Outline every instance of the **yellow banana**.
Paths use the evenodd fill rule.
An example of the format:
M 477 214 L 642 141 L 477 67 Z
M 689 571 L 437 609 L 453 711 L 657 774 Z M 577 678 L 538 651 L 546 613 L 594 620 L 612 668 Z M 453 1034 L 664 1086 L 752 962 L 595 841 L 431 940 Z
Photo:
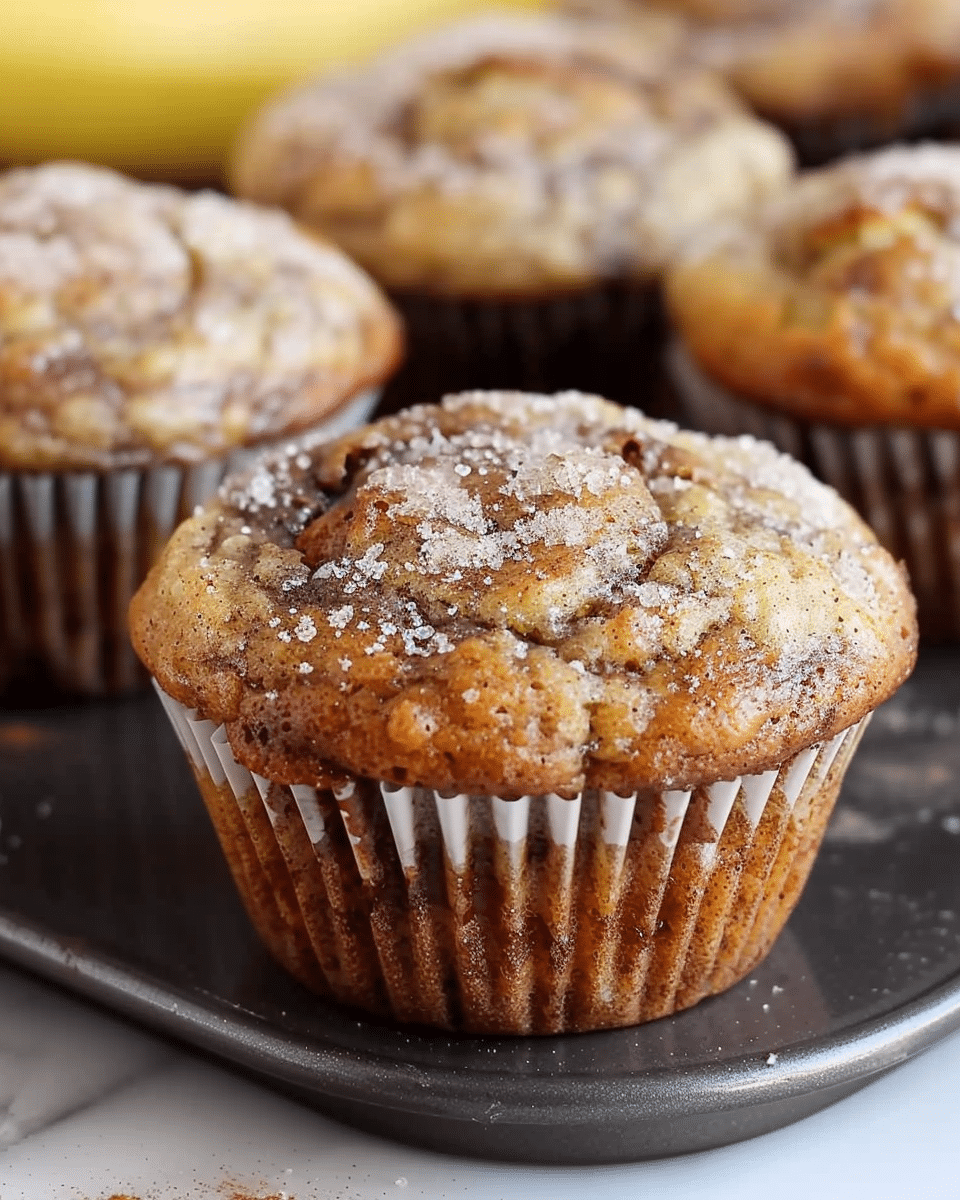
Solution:
M 355 60 L 422 27 L 487 6 L 474 0 L 26 0 L 2 6 L 0 37 L 0 163 L 14 164 L 67 156 L 108 164 L 143 175 L 190 180 L 217 179 L 241 122 L 259 102 L 279 87 L 339 63 Z M 513 0 L 509 7 L 539 8 L 543 0 Z

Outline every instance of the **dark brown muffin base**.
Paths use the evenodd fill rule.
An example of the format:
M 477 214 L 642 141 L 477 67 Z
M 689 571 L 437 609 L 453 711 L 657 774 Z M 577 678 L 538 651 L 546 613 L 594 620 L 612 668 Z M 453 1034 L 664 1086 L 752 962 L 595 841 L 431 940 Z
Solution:
M 497 301 L 465 300 L 398 293 L 391 296 L 406 321 L 409 353 L 404 367 L 386 388 L 379 412 L 385 414 L 416 403 L 433 402 L 448 393 L 480 388 L 513 389 L 548 393 L 571 390 L 593 393 L 640 408 L 650 416 L 669 416 L 670 402 L 661 366 L 665 321 L 657 285 L 623 284 L 540 300 Z
M 960 81 L 951 80 L 938 87 L 931 87 L 915 96 L 902 111 L 885 114 L 863 113 L 804 120 L 790 120 L 772 113 L 760 113 L 788 136 L 796 151 L 799 165 L 808 168 L 820 166 L 844 155 L 872 150 L 898 142 L 955 139 L 960 131 Z

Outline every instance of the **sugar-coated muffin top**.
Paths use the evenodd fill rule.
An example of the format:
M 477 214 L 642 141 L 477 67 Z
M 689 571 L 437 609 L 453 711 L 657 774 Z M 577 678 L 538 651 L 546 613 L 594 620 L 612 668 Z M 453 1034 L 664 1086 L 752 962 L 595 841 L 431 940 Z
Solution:
M 928 88 L 955 77 L 960 69 L 960 7 L 952 0 L 566 0 L 565 7 L 579 13 L 631 21 L 649 19 L 650 13 L 667 14 L 687 21 L 688 50 L 695 60 L 720 71 L 758 112 L 777 120 L 805 122 L 860 114 L 895 124 L 911 117 L 911 104 Z
M 338 250 L 297 229 L 286 214 L 266 212 L 210 192 L 188 194 L 173 188 L 138 183 L 109 171 L 82 164 L 59 163 L 0 174 L 0 469 L 100 469 L 157 462 L 200 460 L 308 426 L 390 372 L 400 353 L 400 324 L 376 286 Z
M 598 787 L 629 795 L 642 787 L 680 787 L 772 768 L 800 749 L 844 730 L 891 693 L 912 669 L 916 646 L 914 606 L 902 572 L 851 508 L 794 461 L 752 439 L 709 439 L 591 396 L 474 392 L 402 412 L 331 443 L 271 455 L 253 473 L 226 482 L 218 499 L 182 525 L 131 606 L 132 635 L 139 654 L 165 691 L 225 727 L 237 759 L 279 783 L 331 783 L 342 770 L 373 779 L 509 797 Z
M 233 173 L 238 194 L 284 207 L 335 241 L 389 287 L 470 296 L 510 296 L 559 292 L 609 279 L 654 277 L 689 230 L 707 217 L 741 209 L 783 181 L 791 167 L 791 155 L 780 134 L 748 115 L 719 80 L 680 65 L 678 27 L 671 19 L 648 17 L 635 38 L 625 38 L 621 27 L 560 17 L 505 15 L 471 18 L 411 40 L 350 73 L 317 81 L 281 96 L 259 113 L 242 141 Z
M 960 147 L 928 144 L 859 156 L 802 176 L 775 201 L 764 205 L 749 223 L 732 224 L 692 249 L 668 281 L 668 298 L 675 319 L 692 354 L 708 375 L 737 393 L 799 415 L 844 424 L 888 423 L 960 429 Z

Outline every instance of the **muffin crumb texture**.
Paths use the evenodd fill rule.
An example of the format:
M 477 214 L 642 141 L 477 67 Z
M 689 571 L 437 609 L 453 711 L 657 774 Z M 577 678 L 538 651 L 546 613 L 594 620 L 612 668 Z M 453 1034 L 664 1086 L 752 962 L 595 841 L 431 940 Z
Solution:
M 111 172 L 80 164 L 57 163 L 0 175 L 0 468 L 101 470 L 163 462 L 193 462 L 293 432 L 314 423 L 389 373 L 400 355 L 399 321 L 370 280 L 338 251 L 296 228 L 286 215 L 262 211 L 211 192 L 188 194 L 169 187 L 139 184 Z
M 620 26 L 548 16 L 499 15 L 471 18 L 417 37 L 349 73 L 317 81 L 280 96 L 257 115 L 241 142 L 233 175 L 237 194 L 283 207 L 336 242 L 388 287 L 434 294 L 509 298 L 565 292 L 611 279 L 648 280 L 656 277 L 684 234 L 708 217 L 739 210 L 783 181 L 793 162 L 783 137 L 747 113 L 721 80 L 683 63 L 676 24 L 666 17 L 646 17 L 642 36 L 627 38 Z
M 954 89 L 960 67 L 960 15 L 952 0 L 786 0 L 567 0 L 565 7 L 580 14 L 635 22 L 648 20 L 651 13 L 682 19 L 685 23 L 687 51 L 696 60 L 722 73 L 754 110 L 797 131 L 853 121 L 849 136 L 876 140 L 908 135 L 916 124 L 931 124 L 955 107 Z M 948 99 L 947 109 L 928 102 L 942 90 Z
M 330 787 L 346 774 L 402 785 L 498 796 L 573 795 L 592 787 L 627 796 L 645 788 L 686 788 L 779 766 L 793 755 L 848 728 L 895 689 L 912 668 L 916 637 L 913 605 L 901 571 L 849 507 L 791 460 L 751 438 L 709 439 L 582 394 L 466 393 L 398 414 L 330 444 L 291 447 L 223 486 L 219 499 L 183 525 L 133 603 L 134 644 L 165 692 L 224 728 L 238 763 L 277 783 Z
M 668 303 L 685 342 L 708 375 L 741 396 L 800 417 L 842 425 L 897 425 L 958 430 L 960 423 L 960 151 L 954 146 L 927 144 L 859 156 L 807 174 L 763 205 L 750 223 L 736 221 L 689 251 L 668 280 Z

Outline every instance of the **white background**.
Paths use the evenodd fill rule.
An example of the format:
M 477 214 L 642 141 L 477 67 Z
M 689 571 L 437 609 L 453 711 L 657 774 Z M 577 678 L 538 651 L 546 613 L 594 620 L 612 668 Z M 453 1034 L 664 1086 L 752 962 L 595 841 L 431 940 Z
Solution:
M 427 1153 L 351 1130 L 118 1021 L 16 971 L 0 966 L 0 1173 L 1 1200 L 104 1200 L 118 1194 L 143 1200 L 443 1200 L 461 1197 L 495 1200 L 654 1200 L 703 1196 L 715 1200 L 760 1196 L 772 1200 L 953 1200 L 960 1197 L 960 1034 L 948 1039 L 840 1104 L 783 1130 L 719 1151 L 634 1165 L 591 1168 L 516 1167 Z

